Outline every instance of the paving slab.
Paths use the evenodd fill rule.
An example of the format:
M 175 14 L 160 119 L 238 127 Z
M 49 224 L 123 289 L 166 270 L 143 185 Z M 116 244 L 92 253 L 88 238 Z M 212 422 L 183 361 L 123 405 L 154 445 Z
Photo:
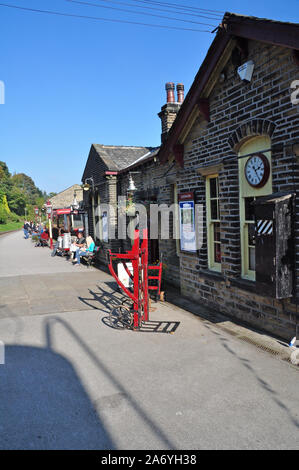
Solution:
M 48 250 L 34 247 L 18 233 L 0 239 L 0 254 L 9 264 L 8 275 L 1 263 L 0 274 L 0 340 L 5 343 L 5 364 L 0 366 L 0 449 L 294 449 L 298 450 L 299 405 L 298 396 L 298 369 L 243 340 L 244 336 L 251 339 L 254 332 L 234 323 L 217 312 L 209 312 L 201 307 L 188 304 L 154 303 L 150 315 L 150 321 L 137 332 L 112 328 L 109 319 L 109 312 L 122 298 L 110 276 L 98 270 L 81 267 L 77 270 L 62 259 L 51 258 Z M 20 274 L 17 267 L 26 260 Z M 271 344 L 276 343 L 274 338 L 266 337 Z M 11 248 L 15 244 L 18 248 L 15 253 Z M 33 269 L 28 265 L 30 258 Z
M 23 317 L 21 326 L 14 318 L 0 320 L 0 330 L 6 346 L 6 364 L 0 368 L 0 411 L 5 432 L 0 434 L 0 448 L 59 449 L 71 448 L 106 449 L 298 449 L 298 371 L 226 333 L 181 309 L 173 309 L 166 303 L 150 314 L 152 325 L 162 322 L 178 324 L 174 333 L 121 331 L 110 328 L 105 310 L 90 310 Z
M 30 238 L 25 240 L 23 236 L 23 231 L 18 231 L 4 237 L 1 237 L 0 246 L 0 254 L 1 258 L 0 271 L 0 277 L 8 277 L 22 275 L 27 275 L 56 273 L 70 273 L 78 271 L 83 272 L 86 270 L 86 266 L 78 267 L 73 266 L 72 263 L 66 261 L 66 258 L 57 256 L 53 257 L 50 256 L 51 252 L 49 248 L 35 247 L 35 245 Z M 93 266 L 88 270 L 93 271 Z

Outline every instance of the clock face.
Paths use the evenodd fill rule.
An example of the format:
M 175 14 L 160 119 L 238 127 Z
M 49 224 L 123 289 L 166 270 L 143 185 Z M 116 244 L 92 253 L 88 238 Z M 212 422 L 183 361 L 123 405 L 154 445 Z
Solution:
M 253 187 L 258 188 L 264 186 L 267 181 L 269 177 L 270 171 L 270 167 L 269 162 L 267 158 L 264 154 L 259 153 L 250 157 L 247 161 L 245 168 L 245 176 L 248 183 Z

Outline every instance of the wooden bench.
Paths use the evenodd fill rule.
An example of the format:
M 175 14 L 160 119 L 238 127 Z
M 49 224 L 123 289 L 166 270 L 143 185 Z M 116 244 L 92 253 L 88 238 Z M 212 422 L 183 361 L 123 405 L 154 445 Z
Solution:
M 96 246 L 93 252 L 89 252 L 89 253 L 81 257 L 86 262 L 88 269 L 91 265 L 91 264 L 95 262 L 96 260 L 96 256 L 98 252 L 100 247 Z

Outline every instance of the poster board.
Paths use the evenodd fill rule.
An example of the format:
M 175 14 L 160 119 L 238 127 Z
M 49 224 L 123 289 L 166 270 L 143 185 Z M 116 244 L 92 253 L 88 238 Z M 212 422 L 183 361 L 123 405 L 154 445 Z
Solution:
M 190 192 L 186 193 L 179 194 L 179 217 L 180 239 L 180 247 L 181 251 L 196 253 L 196 237 L 195 224 L 194 193 Z
M 104 242 L 108 242 L 108 214 L 107 212 L 103 212 L 102 219 L 102 241 Z

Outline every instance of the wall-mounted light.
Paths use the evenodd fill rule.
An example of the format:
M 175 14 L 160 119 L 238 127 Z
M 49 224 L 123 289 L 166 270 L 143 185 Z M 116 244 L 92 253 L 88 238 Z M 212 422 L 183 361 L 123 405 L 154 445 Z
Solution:
M 238 70 L 238 74 L 243 82 L 248 83 L 250 83 L 252 78 L 254 67 L 254 62 L 251 60 L 250 60 L 238 67 L 237 72 Z
M 133 178 L 131 174 L 129 174 L 129 185 L 127 189 L 128 194 L 129 193 L 132 193 L 136 191 L 138 189 L 135 186 L 135 184 Z
M 94 182 L 93 177 L 88 177 L 90 178 L 86 178 L 84 182 L 85 183 L 81 185 L 81 186 L 84 191 L 89 191 L 91 186 L 93 191 L 94 189 Z M 88 180 L 91 181 L 91 185 L 88 183 L 87 182 Z
M 227 73 L 225 69 L 223 69 L 220 74 L 219 77 L 219 83 L 221 83 L 221 84 L 225 82 L 227 78 Z
M 74 211 L 75 208 L 75 210 L 79 209 L 79 204 L 76 198 L 76 190 L 74 193 L 74 197 L 72 203 L 72 207 Z

